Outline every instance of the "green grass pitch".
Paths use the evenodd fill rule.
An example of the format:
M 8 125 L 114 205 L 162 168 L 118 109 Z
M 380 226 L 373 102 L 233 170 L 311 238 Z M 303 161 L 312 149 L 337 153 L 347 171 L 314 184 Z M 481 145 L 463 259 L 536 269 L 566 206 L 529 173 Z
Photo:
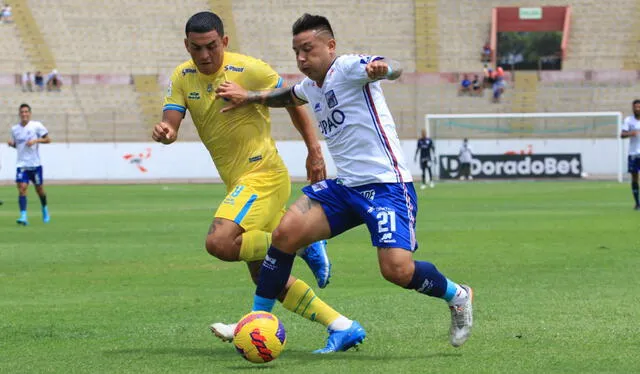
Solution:
M 419 190 L 418 237 L 420 248 L 414 257 L 432 261 L 447 277 L 475 288 L 475 329 L 468 343 L 458 350 L 448 345 L 449 312 L 444 302 L 393 286 L 379 276 L 376 255 L 365 230 L 360 227 L 330 241 L 329 250 L 334 270 L 331 285 L 316 294 L 344 314 L 361 322 L 369 336 L 359 350 L 317 357 L 309 352 L 324 345 L 326 330 L 277 306 L 274 312 L 282 319 L 288 334 L 287 348 L 278 360 L 260 367 L 243 360 L 229 344 L 215 340 L 207 329 L 211 322 L 236 320 L 250 310 L 254 288 L 242 263 L 226 263 L 209 256 L 202 245 L 215 208 L 225 194 L 221 185 L 48 186 L 52 222 L 46 226 L 40 221 L 39 202 L 32 188 L 29 197 L 30 227 L 16 226 L 17 201 L 14 187 L 0 187 L 0 196 L 6 203 L 0 207 L 0 373 L 239 373 L 259 370 L 264 373 L 587 373 L 640 372 L 640 212 L 633 211 L 629 185 L 607 182 L 440 183 L 435 189 Z M 294 274 L 315 285 L 303 261 L 296 259 Z

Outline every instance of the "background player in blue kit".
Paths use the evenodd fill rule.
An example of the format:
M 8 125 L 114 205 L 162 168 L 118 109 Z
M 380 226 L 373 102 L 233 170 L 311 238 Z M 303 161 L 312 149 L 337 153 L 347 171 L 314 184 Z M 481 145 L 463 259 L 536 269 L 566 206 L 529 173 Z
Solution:
M 51 142 L 48 131 L 41 122 L 31 120 L 31 107 L 27 104 L 21 104 L 19 108 L 20 123 L 13 126 L 11 131 L 12 137 L 8 144 L 10 147 L 14 147 L 17 151 L 16 174 L 16 182 L 19 193 L 19 200 L 20 216 L 17 220 L 17 224 L 28 225 L 27 210 L 27 193 L 29 182 L 33 183 L 41 201 L 43 222 L 48 223 L 50 220 L 47 204 L 47 196 L 43 186 L 43 172 L 39 152 L 39 144 Z
M 372 243 L 377 249 L 380 271 L 385 279 L 404 288 L 445 300 L 451 312 L 450 343 L 457 348 L 471 335 L 473 289 L 448 280 L 431 262 L 413 260 L 413 253 L 417 248 L 415 229 L 417 202 L 411 174 L 405 162 L 393 119 L 386 103 L 379 80 L 399 78 L 402 71 L 398 62 L 376 55 L 336 55 L 336 42 L 329 21 L 324 17 L 305 14 L 295 22 L 292 29 L 294 50 L 298 67 L 307 78 L 290 88 L 249 92 L 235 83 L 225 82 L 216 90 L 217 94 L 231 102 L 223 111 L 232 110 L 241 105 L 258 103 L 275 107 L 310 104 L 337 169 L 337 178 L 325 180 L 303 188 L 304 195 L 289 209 L 272 235 L 272 243 L 263 262 L 255 295 L 253 310 L 271 311 L 277 296 L 284 288 L 291 272 L 296 250 L 315 241 L 333 237 L 362 224 L 367 225 Z M 327 345 L 316 353 L 326 353 L 348 349 L 362 342 L 367 334 L 357 321 L 339 329 L 330 329 Z

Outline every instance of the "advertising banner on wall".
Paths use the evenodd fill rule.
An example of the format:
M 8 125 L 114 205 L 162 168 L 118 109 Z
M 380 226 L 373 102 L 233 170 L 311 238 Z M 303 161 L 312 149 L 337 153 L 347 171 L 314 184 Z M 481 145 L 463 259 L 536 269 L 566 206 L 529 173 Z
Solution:
M 581 154 L 542 154 L 520 155 L 475 155 L 471 165 L 471 174 L 474 178 L 489 179 L 548 178 L 580 178 L 582 174 L 582 161 Z M 441 155 L 439 159 L 440 179 L 454 179 L 459 177 L 460 165 L 457 155 Z

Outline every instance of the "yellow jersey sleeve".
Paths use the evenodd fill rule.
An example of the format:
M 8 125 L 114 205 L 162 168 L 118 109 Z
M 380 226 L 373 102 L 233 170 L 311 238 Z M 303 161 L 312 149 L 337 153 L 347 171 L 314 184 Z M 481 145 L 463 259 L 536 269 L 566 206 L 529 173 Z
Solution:
M 246 90 L 257 91 L 268 90 L 281 87 L 284 82 L 277 72 L 269 65 L 263 61 L 255 59 L 254 66 L 253 65 L 249 71 L 249 76 L 246 82 L 250 84 L 250 87 L 245 87 Z
M 182 71 L 183 70 L 182 66 L 178 66 L 174 71 L 170 79 L 164 99 L 163 112 L 167 110 L 174 110 L 180 112 L 184 114 L 186 111 L 186 107 L 184 91 L 184 75 Z

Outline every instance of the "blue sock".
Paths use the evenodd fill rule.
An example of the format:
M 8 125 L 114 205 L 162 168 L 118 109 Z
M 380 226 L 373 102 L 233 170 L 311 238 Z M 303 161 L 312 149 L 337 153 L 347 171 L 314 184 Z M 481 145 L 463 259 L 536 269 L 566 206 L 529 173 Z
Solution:
M 632 182 L 631 187 L 632 187 L 632 191 L 635 202 L 636 205 L 640 205 L 639 198 L 639 187 L 638 183 L 636 183 Z
M 27 197 L 25 196 L 19 196 L 19 207 L 21 212 L 25 212 L 27 209 Z
M 295 254 L 285 253 L 272 246 L 268 250 L 260 270 L 259 279 L 254 298 L 254 302 L 253 311 L 260 310 L 271 311 L 277 297 L 284 289 L 291 272 L 293 262 L 295 258 Z
M 432 263 L 423 261 L 414 261 L 415 267 L 413 276 L 409 284 L 404 288 L 417 290 L 419 292 L 430 296 L 444 299 L 448 301 L 455 295 L 455 283 L 451 282 L 442 274 L 436 268 Z M 449 282 L 452 285 L 453 291 L 450 290 Z
M 40 198 L 40 200 L 42 207 L 46 207 L 47 205 L 47 196 L 45 195 L 39 196 Z

